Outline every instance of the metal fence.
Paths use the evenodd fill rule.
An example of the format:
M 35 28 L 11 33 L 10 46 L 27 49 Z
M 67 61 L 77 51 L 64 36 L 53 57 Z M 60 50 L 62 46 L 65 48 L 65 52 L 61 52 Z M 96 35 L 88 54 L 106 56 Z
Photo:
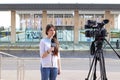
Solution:
M 23 58 L 25 59 L 17 57 L 13 55 L 3 52 L 0 52 L 0 80 L 33 80 L 34 78 L 37 79 L 34 77 L 30 75 L 33 75 L 32 72 L 34 73 L 35 71 L 38 75 L 39 70 L 38 72 L 39 66 L 40 65 L 38 65 L 40 60 L 38 59 L 40 58 L 35 59 L 31 58 L 33 59 L 27 58 L 29 59 Z M 38 78 L 40 77 L 38 76 L 37 76 Z

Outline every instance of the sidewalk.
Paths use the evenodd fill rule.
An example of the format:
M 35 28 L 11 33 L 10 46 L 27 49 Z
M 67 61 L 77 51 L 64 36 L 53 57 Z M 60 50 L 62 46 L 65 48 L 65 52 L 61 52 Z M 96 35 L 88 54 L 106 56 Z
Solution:
M 86 76 L 87 77 L 89 69 L 89 58 L 63 58 L 61 59 L 62 65 L 62 71 L 60 76 L 59 74 L 57 80 L 85 80 Z M 19 80 L 41 80 L 40 77 L 41 79 L 40 70 L 39 59 L 31 59 L 27 58 L 27 60 L 25 57 L 24 62 L 24 69 L 23 74 L 22 72 L 18 74 L 20 74 L 21 74 L 21 79 L 18 79 Z M 111 58 L 106 58 L 106 68 L 107 72 L 106 70 L 108 80 L 120 80 L 120 61 L 119 59 Z M 2 76 L 2 80 L 17 80 L 17 76 L 18 72 L 17 73 L 17 68 L 12 64 L 16 64 L 14 60 L 7 61 L 8 60 L 4 59 L 4 63 L 2 65 L 2 73 L 1 71 Z M 99 68 L 97 68 L 97 74 L 96 74 L 98 78 L 100 77 L 99 74 Z M 96 79 L 99 80 L 101 79 Z M 8 65 L 9 63 L 9 67 Z
M 60 76 L 59 74 L 57 80 L 85 80 L 86 76 L 87 78 L 88 71 L 82 70 L 62 70 L 62 72 Z M 39 78 L 41 78 L 39 70 L 26 70 L 24 74 L 26 74 L 24 76 L 24 80 L 42 80 Z M 17 80 L 17 79 L 16 75 L 10 75 L 12 74 L 16 74 L 16 71 L 12 71 L 14 70 L 10 71 L 12 70 L 7 70 L 3 71 L 4 75 L 3 73 L 4 77 L 3 75 L 2 80 Z M 120 72 L 107 72 L 107 79 L 110 80 L 120 80 Z M 97 77 L 99 78 L 100 77 L 97 73 Z M 102 79 L 98 79 L 96 80 L 100 80 Z

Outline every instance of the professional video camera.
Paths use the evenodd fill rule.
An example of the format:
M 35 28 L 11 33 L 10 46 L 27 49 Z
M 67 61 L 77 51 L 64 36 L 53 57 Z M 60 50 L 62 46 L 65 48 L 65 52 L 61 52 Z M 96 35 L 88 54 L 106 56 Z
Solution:
M 108 23 L 109 21 L 110 20 L 106 19 L 104 20 L 100 23 L 96 23 L 98 22 L 92 20 L 88 20 L 86 25 L 85 26 L 86 31 L 85 32 L 85 36 L 90 38 L 92 37 L 94 38 L 94 42 L 93 40 L 92 43 L 90 47 L 90 54 L 93 55 L 94 55 L 90 68 L 87 78 L 84 79 L 86 80 L 90 80 L 88 79 L 96 80 L 100 79 L 101 80 L 107 80 L 105 65 L 103 50 L 102 45 L 103 47 L 103 42 L 107 42 L 108 44 L 113 50 L 120 59 L 120 56 L 114 49 L 110 44 L 105 38 L 107 35 L 107 31 L 104 27 L 104 25 Z M 97 63 L 99 60 L 100 70 L 100 78 L 97 78 L 96 73 L 96 71 Z
M 92 20 L 88 20 L 86 25 L 85 26 L 86 31 L 85 32 L 85 36 L 88 37 L 94 37 L 96 41 L 98 38 L 103 38 L 107 36 L 107 32 L 105 28 L 103 26 L 109 22 L 109 21 L 110 20 L 106 19 L 104 20 L 100 23 L 96 23 L 98 22 Z M 92 29 L 92 30 L 91 31 L 91 29 Z
M 104 40 L 107 35 L 107 31 L 104 27 L 104 25 L 108 23 L 109 21 L 110 20 L 106 19 L 104 20 L 100 23 L 96 23 L 98 22 L 92 20 L 88 20 L 86 25 L 85 26 L 86 31 L 85 32 L 85 36 L 90 38 L 93 37 L 94 38 L 94 42 L 93 40 L 90 48 L 90 54 L 93 55 L 95 54 L 96 48 L 99 49 L 101 49 L 103 45 Z

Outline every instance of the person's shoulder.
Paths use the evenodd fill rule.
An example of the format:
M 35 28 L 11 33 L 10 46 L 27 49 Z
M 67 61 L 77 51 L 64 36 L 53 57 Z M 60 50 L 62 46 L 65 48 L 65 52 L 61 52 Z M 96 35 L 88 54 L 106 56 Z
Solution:
M 40 44 L 45 42 L 45 39 L 43 37 L 40 41 Z
M 46 41 L 46 38 L 42 38 L 41 41 Z

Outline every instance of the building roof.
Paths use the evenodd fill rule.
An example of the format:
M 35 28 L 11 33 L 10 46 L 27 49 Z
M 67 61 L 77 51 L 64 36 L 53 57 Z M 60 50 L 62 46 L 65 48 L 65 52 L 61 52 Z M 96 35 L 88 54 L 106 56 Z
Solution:
M 120 11 L 120 4 L 0 4 L 0 9 L 1 11 L 6 10 L 73 10 L 77 9 L 80 10 L 111 10 Z

